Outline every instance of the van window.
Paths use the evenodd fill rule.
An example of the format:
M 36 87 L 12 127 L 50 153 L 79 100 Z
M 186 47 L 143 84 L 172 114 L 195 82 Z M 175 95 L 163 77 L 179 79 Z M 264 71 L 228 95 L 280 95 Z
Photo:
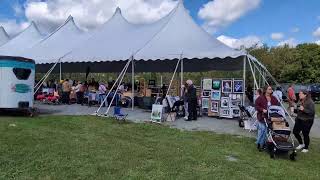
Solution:
M 13 68 L 13 71 L 15 75 L 18 80 L 27 80 L 29 77 L 31 73 L 31 69 L 19 68 Z

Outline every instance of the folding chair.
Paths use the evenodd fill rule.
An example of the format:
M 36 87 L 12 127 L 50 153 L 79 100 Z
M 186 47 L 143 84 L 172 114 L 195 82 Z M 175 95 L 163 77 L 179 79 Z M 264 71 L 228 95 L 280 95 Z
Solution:
M 117 121 L 121 122 L 121 121 L 125 122 L 128 115 L 129 114 L 123 114 L 121 111 L 121 107 L 114 107 L 114 112 L 113 116 Z

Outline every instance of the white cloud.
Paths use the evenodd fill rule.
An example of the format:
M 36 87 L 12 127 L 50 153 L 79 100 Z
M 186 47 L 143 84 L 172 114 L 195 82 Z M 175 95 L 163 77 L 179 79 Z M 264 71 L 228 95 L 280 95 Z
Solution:
M 210 1 L 201 8 L 200 9 L 198 13 L 198 16 L 205 21 L 204 25 L 203 26 L 207 31 L 212 32 L 216 32 L 219 28 L 227 26 L 233 22 L 237 20 L 248 12 L 258 7 L 261 1 L 262 0 L 212 0 L 214 1 Z
M 295 38 L 290 38 L 288 39 L 287 39 L 278 43 L 278 46 L 283 46 L 288 45 L 290 47 L 296 47 L 298 43 L 297 42 Z
M 222 35 L 217 38 L 217 39 L 225 44 L 230 47 L 236 49 L 248 48 L 255 47 L 262 47 L 263 45 L 263 44 L 260 38 L 256 36 L 249 36 L 238 39 L 223 35 Z
M 300 31 L 300 28 L 296 27 L 292 28 L 291 31 L 292 33 L 296 33 Z
M 51 31 L 64 22 L 69 15 L 73 16 L 80 27 L 87 30 L 92 29 L 106 22 L 113 14 L 117 6 L 121 8 L 124 15 L 131 21 L 137 23 L 153 22 L 161 18 L 170 12 L 176 5 L 177 1 L 173 0 L 148 0 L 150 1 L 142 0 L 67 0 L 48 0 L 44 1 L 34 0 L 29 0 L 25 5 L 25 11 L 26 17 L 30 20 L 34 20 L 43 29 L 47 29 Z
M 282 33 L 273 33 L 269 36 L 274 40 L 280 40 L 284 38 L 284 34 Z
M 319 27 L 313 32 L 313 36 L 320 38 L 320 27 Z
M 314 42 L 317 44 L 320 45 L 320 40 L 318 40 Z

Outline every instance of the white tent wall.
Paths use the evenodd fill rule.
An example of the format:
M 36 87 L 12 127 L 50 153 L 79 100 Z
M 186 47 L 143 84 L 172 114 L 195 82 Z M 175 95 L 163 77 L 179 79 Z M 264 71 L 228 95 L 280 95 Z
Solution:
M 0 27 L 0 47 L 6 43 L 10 40 L 10 38 L 6 31 L 5 30 L 1 25 Z
M 24 30 L 8 42 L 2 46 L 0 48 L 0 55 L 11 56 L 22 56 L 21 52 L 22 53 L 25 50 L 31 47 L 38 42 L 43 38 L 43 36 L 38 29 L 35 23 L 34 22 L 30 22 L 32 23 Z

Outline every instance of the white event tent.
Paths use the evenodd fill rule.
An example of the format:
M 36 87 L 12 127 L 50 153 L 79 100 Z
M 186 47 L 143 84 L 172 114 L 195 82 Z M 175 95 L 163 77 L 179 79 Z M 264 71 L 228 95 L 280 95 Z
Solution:
M 58 63 L 63 64 L 64 71 L 69 72 L 83 72 L 89 68 L 93 72 L 121 72 L 116 82 L 121 82 L 131 63 L 132 82 L 134 82 L 134 72 L 163 72 L 174 71 L 173 77 L 176 73 L 180 65 L 181 71 L 181 84 L 183 81 L 183 72 L 187 71 L 191 72 L 215 70 L 243 70 L 244 85 L 245 87 L 246 68 L 250 68 L 254 79 L 254 87 L 259 88 L 256 77 L 258 73 L 264 82 L 268 83 L 266 76 L 272 77 L 268 70 L 255 58 L 244 51 L 234 50 L 211 36 L 196 24 L 183 5 L 183 0 L 179 0 L 178 5 L 168 15 L 156 22 L 151 24 L 132 24 L 123 17 L 120 9 L 118 8 L 112 17 L 101 27 L 90 35 L 84 35 L 75 25 L 71 16 L 63 25 L 50 35 L 38 43 L 35 39 L 40 40 L 41 36 L 34 23 L 17 37 L 10 41 L 0 48 L 0 55 L 4 52 L 10 52 L 4 54 L 17 55 L 17 50 L 23 49 L 23 56 L 34 59 L 37 64 L 37 72 L 48 72 L 42 80 L 43 81 L 48 77 Z M 23 43 L 25 39 L 29 40 L 27 44 Z M 135 94 L 132 93 L 132 100 Z M 169 86 L 170 90 L 172 79 Z
M 12 39 L 0 47 L 0 55 L 11 56 L 21 56 L 21 53 L 25 50 L 31 47 L 38 42 L 43 38 L 43 36 L 38 29 L 35 23 L 33 22 L 31 22 L 31 23 L 27 28 Z
M 10 39 L 9 35 L 7 33 L 3 27 L 1 25 L 0 30 L 0 47 L 9 41 Z

